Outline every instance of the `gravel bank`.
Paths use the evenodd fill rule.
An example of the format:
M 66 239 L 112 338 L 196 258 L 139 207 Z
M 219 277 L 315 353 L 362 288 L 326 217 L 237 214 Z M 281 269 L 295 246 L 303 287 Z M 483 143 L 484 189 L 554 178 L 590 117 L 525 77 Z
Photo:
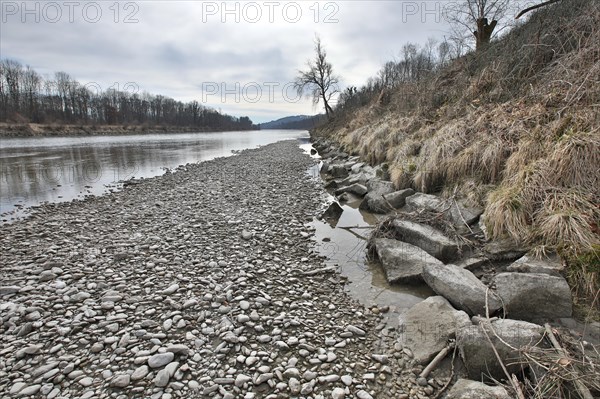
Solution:
M 289 398 L 405 398 L 430 396 L 444 381 L 415 381 L 419 369 L 410 370 L 410 352 L 394 344 L 396 331 L 384 324 L 377 309 L 365 309 L 343 292 L 344 281 L 337 272 L 327 269 L 312 249 L 310 222 L 318 210 L 323 189 L 305 173 L 313 162 L 292 140 L 245 151 L 237 156 L 183 166 L 172 173 L 146 180 L 116 193 L 83 201 L 42 206 L 27 220 L 0 227 L 2 242 L 0 302 L 1 318 L 0 397 L 95 398 Z

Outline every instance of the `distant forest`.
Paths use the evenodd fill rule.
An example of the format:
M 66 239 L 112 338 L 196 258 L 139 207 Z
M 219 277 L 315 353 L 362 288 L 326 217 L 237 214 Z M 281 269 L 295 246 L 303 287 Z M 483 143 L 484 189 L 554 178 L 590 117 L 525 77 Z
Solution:
M 56 72 L 53 78 L 43 77 L 32 68 L 10 59 L 0 59 L 0 122 L 75 125 L 127 125 L 195 127 L 201 130 L 253 130 L 259 128 L 246 116 L 238 118 L 218 112 L 195 101 L 184 103 L 165 96 L 146 93 L 137 94 L 137 87 L 133 84 L 129 87 L 100 90 L 97 84 L 93 83 L 83 85 L 65 72 Z

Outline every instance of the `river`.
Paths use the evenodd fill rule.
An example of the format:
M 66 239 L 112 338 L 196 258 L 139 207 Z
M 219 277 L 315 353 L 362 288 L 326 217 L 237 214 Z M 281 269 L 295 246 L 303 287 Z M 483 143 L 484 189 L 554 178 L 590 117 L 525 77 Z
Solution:
M 304 130 L 265 130 L 259 131 L 108 136 L 17 138 L 0 138 L 0 223 L 12 222 L 25 215 L 31 208 L 44 202 L 58 202 L 84 198 L 89 195 L 100 195 L 120 188 L 120 181 L 134 178 L 146 178 L 160 175 L 177 166 L 231 155 L 237 151 L 264 145 L 286 139 L 300 139 L 308 142 L 309 134 Z

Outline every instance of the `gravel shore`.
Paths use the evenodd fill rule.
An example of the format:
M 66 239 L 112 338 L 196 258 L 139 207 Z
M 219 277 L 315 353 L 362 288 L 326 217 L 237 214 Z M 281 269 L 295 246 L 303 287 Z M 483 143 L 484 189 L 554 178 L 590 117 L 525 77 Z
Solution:
M 236 156 L 179 167 L 176 171 L 129 186 L 120 192 L 76 202 L 44 205 L 26 220 L 1 227 L 0 338 L 0 397 L 95 398 L 290 398 L 402 398 L 430 396 L 444 381 L 415 381 L 419 369 L 410 370 L 410 352 L 394 343 L 396 331 L 386 326 L 377 309 L 365 309 L 344 292 L 344 279 L 315 253 L 311 223 L 320 208 L 323 188 L 305 172 L 315 162 L 291 140 L 245 151 Z

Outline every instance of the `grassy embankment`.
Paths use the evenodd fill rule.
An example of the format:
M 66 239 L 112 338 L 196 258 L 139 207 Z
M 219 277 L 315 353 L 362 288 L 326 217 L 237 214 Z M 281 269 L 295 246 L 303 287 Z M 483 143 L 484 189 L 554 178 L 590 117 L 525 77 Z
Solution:
M 376 100 L 348 115 L 340 115 L 315 133 L 339 141 L 346 150 L 373 164 L 387 163 L 393 181 L 398 189 L 410 187 L 423 192 L 462 197 L 485 208 L 483 220 L 490 237 L 497 238 L 507 236 L 529 245 L 537 251 L 557 250 L 567 264 L 567 274 L 582 317 L 599 318 L 600 229 L 600 3 L 594 0 L 570 0 L 539 10 L 523 25 L 518 27 L 484 51 L 457 59 L 417 84 L 404 84 L 394 89 L 384 104 Z

